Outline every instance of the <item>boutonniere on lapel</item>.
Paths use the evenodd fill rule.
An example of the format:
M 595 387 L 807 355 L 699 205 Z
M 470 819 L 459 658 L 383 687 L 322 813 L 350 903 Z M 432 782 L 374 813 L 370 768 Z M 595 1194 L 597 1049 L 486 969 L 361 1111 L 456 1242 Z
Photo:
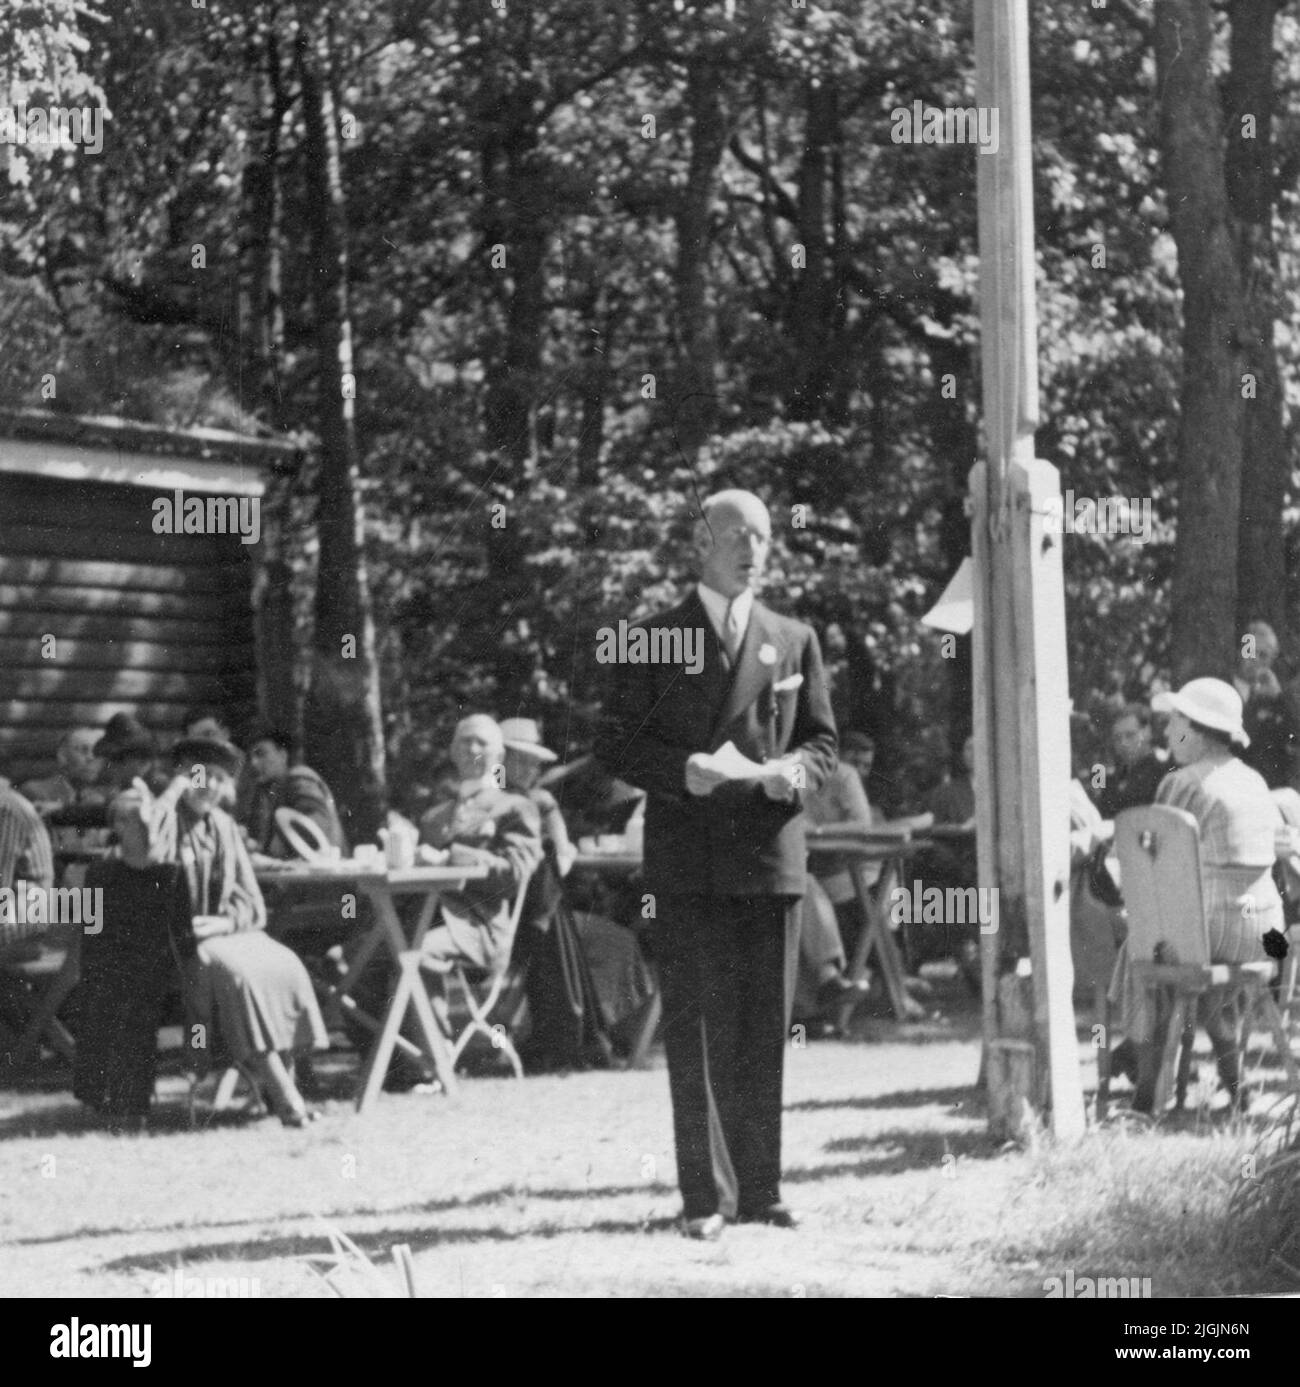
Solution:
M 777 695 L 796 692 L 804 681 L 802 673 L 796 673 L 783 679 L 773 681 L 769 687 L 769 717 L 775 722 L 778 712 L 779 702 Z
M 769 667 L 775 665 L 778 659 L 778 653 L 775 647 L 769 643 L 763 643 L 760 647 L 758 653 L 758 659 L 760 664 Z
M 803 684 L 803 674 L 796 673 L 783 679 L 772 679 L 765 688 L 764 712 L 768 721 L 775 725 L 779 712 L 779 701 L 777 695 L 794 691 Z M 773 646 L 765 645 L 759 650 L 759 658 L 762 663 L 769 666 L 775 665 L 779 657 Z M 771 658 L 764 658 L 769 652 Z

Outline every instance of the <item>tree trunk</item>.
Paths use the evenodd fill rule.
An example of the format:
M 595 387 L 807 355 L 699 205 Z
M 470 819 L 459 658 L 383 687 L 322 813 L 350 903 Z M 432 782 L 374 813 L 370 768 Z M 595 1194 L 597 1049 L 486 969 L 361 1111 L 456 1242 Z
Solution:
M 710 209 L 726 135 L 718 69 L 698 60 L 689 67 L 685 103 L 691 119 L 691 151 L 686 184 L 680 196 L 676 216 L 678 251 L 675 277 L 679 336 L 679 354 L 672 426 L 680 455 L 692 463 L 700 447 L 713 431 L 717 420 L 716 375 L 717 346 L 714 320 L 707 290 Z
M 307 756 L 334 789 L 350 841 L 372 839 L 381 823 L 385 805 L 385 757 L 375 638 L 364 554 L 364 528 L 359 496 L 359 457 L 354 418 L 355 377 L 353 370 L 345 212 L 336 110 L 330 84 L 330 62 L 328 44 L 304 25 L 295 39 L 295 58 L 303 95 L 304 129 L 303 155 L 309 227 L 321 450 L 317 520 L 319 548 L 312 669 L 304 720 Z
M 282 289 L 282 227 L 283 195 L 280 173 L 280 132 L 291 103 L 284 84 L 277 36 L 272 26 L 255 25 L 249 41 L 250 65 L 259 75 L 261 149 L 249 162 L 244 175 L 245 235 L 240 261 L 249 267 L 244 292 L 244 318 L 251 330 L 255 391 L 264 417 L 278 432 L 284 424 L 281 383 L 283 370 L 285 322 Z
M 484 410 L 486 442 L 496 461 L 506 460 L 509 481 L 522 481 L 535 458 L 535 413 L 545 317 L 543 275 L 546 246 L 546 200 L 535 166 L 538 138 L 531 96 L 524 92 L 512 94 L 504 100 L 507 113 L 501 137 L 500 162 L 492 158 L 489 177 L 491 244 L 503 246 L 510 289 L 505 304 L 504 344 L 500 355 L 490 369 L 486 385 Z
M 504 77 L 488 56 L 480 89 L 480 160 L 484 189 L 483 224 L 489 257 L 500 247 L 505 265 L 490 272 L 498 278 L 502 318 L 501 337 L 489 352 L 484 404 L 484 435 L 487 452 L 487 497 L 491 503 L 509 502 L 525 487 L 538 455 L 538 398 L 546 320 L 544 276 L 552 201 L 539 155 L 538 88 L 531 75 L 532 7 L 523 3 L 507 12 L 511 33 L 511 61 Z M 528 694 L 536 667 L 536 652 L 512 613 L 532 595 L 532 585 L 508 503 L 501 526 L 487 528 L 486 553 L 487 577 L 468 628 L 467 655 L 494 671 L 496 705 L 510 708 Z M 497 16 L 491 15 L 485 27 L 496 28 Z
M 580 487 L 598 486 L 600 478 L 600 459 L 604 438 L 604 418 L 606 399 L 609 391 L 610 359 L 612 348 L 612 314 L 600 312 L 602 297 L 598 283 L 594 279 L 580 303 L 581 361 L 578 380 L 581 408 L 576 454 L 577 481 Z
M 1170 222 L 1176 246 L 1184 300 L 1183 352 L 1178 453 L 1179 496 L 1172 594 L 1172 659 L 1176 682 L 1197 675 L 1227 676 L 1232 669 L 1237 627 L 1236 554 L 1241 491 L 1243 354 L 1240 346 L 1246 331 L 1242 290 L 1228 217 L 1220 108 L 1211 68 L 1212 19 L 1209 0 L 1156 0 L 1154 34 L 1160 104 L 1160 136 Z
M 1281 383 L 1274 340 L 1277 263 L 1273 234 L 1275 187 L 1271 130 L 1274 106 L 1274 22 L 1279 6 L 1276 0 L 1233 0 L 1231 7 L 1230 70 L 1225 83 L 1227 192 L 1235 223 L 1237 255 L 1246 303 L 1245 370 L 1253 379 L 1245 396 L 1240 520 L 1239 524 L 1237 617 L 1241 631 L 1253 619 L 1262 618 L 1273 625 L 1285 650 L 1287 646 L 1286 569 L 1282 517 L 1289 475 Z
M 804 421 L 824 418 L 835 347 L 832 330 L 833 283 L 826 226 L 829 165 L 836 127 L 834 90 L 825 82 L 805 84 L 805 145 L 798 172 L 798 236 L 805 258 L 804 268 L 795 270 L 791 325 L 794 354 L 791 364 L 793 387 L 790 396 L 791 417 Z
M 832 218 L 831 281 L 829 292 L 830 325 L 827 337 L 828 351 L 827 392 L 823 417 L 830 426 L 843 426 L 849 421 L 849 404 L 853 389 L 852 360 L 848 342 L 848 272 L 851 260 L 847 223 L 847 199 L 845 187 L 843 137 L 837 110 L 831 156 Z

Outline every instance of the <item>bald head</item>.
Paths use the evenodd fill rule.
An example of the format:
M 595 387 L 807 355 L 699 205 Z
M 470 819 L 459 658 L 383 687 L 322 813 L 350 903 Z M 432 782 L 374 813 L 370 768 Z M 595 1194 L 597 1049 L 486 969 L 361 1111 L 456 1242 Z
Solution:
M 451 744 L 450 755 L 459 777 L 463 780 L 478 779 L 490 773 L 494 767 L 502 764 L 504 757 L 504 744 L 500 728 L 494 719 L 481 713 L 463 718 L 458 724 Z
M 756 589 L 760 583 L 770 547 L 771 527 L 766 506 L 755 494 L 735 489 L 718 492 L 703 503 L 701 519 L 696 522 L 694 538 L 702 583 L 730 600 L 748 588 Z

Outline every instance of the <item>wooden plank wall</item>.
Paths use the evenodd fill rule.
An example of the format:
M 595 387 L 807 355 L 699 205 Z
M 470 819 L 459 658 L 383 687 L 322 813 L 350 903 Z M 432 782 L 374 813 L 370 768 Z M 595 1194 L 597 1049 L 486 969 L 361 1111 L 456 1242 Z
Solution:
M 163 493 L 139 487 L 0 474 L 0 772 L 16 784 L 52 769 L 59 737 L 76 725 L 103 727 L 115 712 L 132 712 L 166 744 L 178 734 L 190 709 L 206 702 L 226 707 L 236 721 L 250 717 L 256 703 L 251 550 L 234 535 L 155 535 L 152 501 Z

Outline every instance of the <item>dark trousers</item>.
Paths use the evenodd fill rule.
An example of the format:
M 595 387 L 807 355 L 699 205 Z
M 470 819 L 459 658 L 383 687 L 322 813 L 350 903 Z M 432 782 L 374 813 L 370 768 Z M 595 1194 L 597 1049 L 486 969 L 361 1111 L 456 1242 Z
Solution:
M 721 897 L 662 895 L 654 946 L 664 1003 L 664 1034 L 669 1070 L 679 1184 L 686 1218 L 753 1213 L 779 1200 L 783 1063 L 799 946 L 799 901 L 782 897 Z

